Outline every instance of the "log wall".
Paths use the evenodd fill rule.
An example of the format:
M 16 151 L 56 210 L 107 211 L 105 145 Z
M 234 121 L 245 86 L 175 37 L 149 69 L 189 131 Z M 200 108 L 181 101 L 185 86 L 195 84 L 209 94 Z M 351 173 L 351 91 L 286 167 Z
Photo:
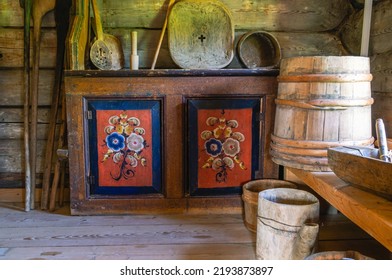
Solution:
M 278 40 L 281 46 L 282 57 L 313 55 L 346 55 L 355 54 L 355 42 L 353 48 L 346 38 L 357 34 L 361 18 L 362 5 L 361 1 L 340 0 L 323 1 L 305 0 L 294 1 L 290 0 L 260 0 L 256 1 L 240 0 L 221 0 L 231 12 L 235 28 L 235 44 L 246 31 L 260 30 L 271 32 Z M 15 0 L 0 0 L 0 201 L 22 201 L 23 179 L 24 172 L 23 161 L 23 10 Z M 105 32 L 117 36 L 121 41 L 125 56 L 125 68 L 129 68 L 130 42 L 130 31 L 138 31 L 138 51 L 140 62 L 140 68 L 150 68 L 158 41 L 166 12 L 167 0 L 139 0 L 131 1 L 97 0 L 100 7 Z M 43 19 L 42 30 L 39 95 L 38 154 L 38 174 L 43 172 L 43 156 L 45 149 L 54 76 L 56 45 L 56 35 L 53 11 L 49 12 Z M 381 17 L 382 14 L 390 14 L 392 9 L 392 0 L 376 1 L 374 21 L 372 32 L 373 51 L 377 52 L 373 61 L 380 61 L 380 66 L 372 69 L 381 76 L 375 76 L 375 84 L 380 84 L 373 89 L 382 96 L 391 92 L 390 88 L 392 65 L 390 59 L 383 59 L 391 50 L 392 16 Z M 156 68 L 166 69 L 177 68 L 170 56 L 167 43 L 167 36 L 165 36 L 157 63 Z M 228 68 L 242 68 L 236 55 Z M 38 184 L 42 176 L 38 175 Z M 353 25 L 357 28 L 349 30 Z

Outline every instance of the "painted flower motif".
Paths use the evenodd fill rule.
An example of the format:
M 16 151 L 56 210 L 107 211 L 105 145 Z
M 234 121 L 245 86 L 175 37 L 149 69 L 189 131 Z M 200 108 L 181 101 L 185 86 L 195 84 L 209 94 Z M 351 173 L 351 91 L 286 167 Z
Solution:
M 119 151 L 125 147 L 125 137 L 122 135 L 116 132 L 114 132 L 112 133 L 106 137 L 106 141 L 108 148 L 114 151 L 114 152 L 118 152 Z
M 218 139 L 212 138 L 205 142 L 205 147 L 207 154 L 208 154 L 214 157 L 218 156 L 222 151 L 222 143 Z
M 234 162 L 232 158 L 230 157 L 224 157 L 223 160 L 224 163 L 228 168 L 233 169 L 234 167 Z
M 123 158 L 123 154 L 120 152 L 117 153 L 113 155 L 113 160 L 115 163 L 119 163 Z
M 212 169 L 218 171 L 222 168 L 223 164 L 223 163 L 222 159 L 218 158 L 216 158 L 212 163 Z
M 236 140 L 232 138 L 227 138 L 223 145 L 223 150 L 226 155 L 233 157 L 237 155 L 240 151 L 240 145 L 239 141 Z
M 127 146 L 131 151 L 140 152 L 144 147 L 144 139 L 142 136 L 135 133 L 131 133 L 127 139 Z
M 136 158 L 130 155 L 129 154 L 126 158 L 126 162 L 132 167 L 136 167 L 138 164 L 138 162 Z

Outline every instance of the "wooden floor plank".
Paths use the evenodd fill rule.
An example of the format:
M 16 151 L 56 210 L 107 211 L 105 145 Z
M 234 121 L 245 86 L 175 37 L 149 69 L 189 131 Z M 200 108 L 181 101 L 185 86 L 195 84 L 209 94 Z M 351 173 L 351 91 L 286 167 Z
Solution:
M 89 216 L 70 216 L 69 211 L 69 204 L 53 213 L 39 210 L 24 212 L 22 206 L 17 204 L 0 204 L 0 260 L 44 259 L 59 260 L 92 260 L 96 259 L 107 260 L 123 260 L 132 259 L 136 260 L 151 259 L 173 260 L 242 259 L 255 259 L 256 243 L 256 234 L 251 232 L 246 228 L 241 214 L 177 214 L 155 215 L 119 215 Z M 370 257 L 383 259 L 389 257 L 389 251 L 341 214 L 320 216 L 319 250 L 344 250 L 355 249 Z
M 62 247 L 41 247 L 15 248 L 9 249 L 2 257 L 0 254 L 0 260 L 10 259 L 19 260 L 28 259 L 26 260 L 36 259 L 59 260 L 126 260 L 130 259 L 147 260 L 187 260 L 206 259 L 225 260 L 236 259 L 240 260 L 255 259 L 255 244 L 171 244 L 169 245 L 138 245 L 116 246 L 94 246 Z

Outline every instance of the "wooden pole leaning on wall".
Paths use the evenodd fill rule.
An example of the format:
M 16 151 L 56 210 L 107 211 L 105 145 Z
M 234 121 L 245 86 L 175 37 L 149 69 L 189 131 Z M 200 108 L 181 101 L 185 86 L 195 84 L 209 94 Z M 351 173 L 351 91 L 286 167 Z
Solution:
M 57 40 L 56 63 L 54 84 L 52 94 L 52 99 L 49 126 L 48 138 L 46 148 L 44 170 L 41 197 L 41 209 L 48 209 L 48 205 L 50 182 L 52 168 L 53 152 L 58 149 L 54 146 L 56 127 L 58 116 L 58 110 L 60 105 L 63 71 L 65 56 L 65 46 L 69 25 L 69 13 L 72 2 L 71 0 L 56 0 L 55 9 L 55 17 Z M 63 116 L 61 121 L 64 121 Z M 63 106 L 65 106 L 63 102 Z
M 40 49 L 41 29 L 42 18 L 50 11 L 54 9 L 56 0 L 34 0 L 32 5 L 33 27 L 33 33 L 34 37 L 33 44 L 33 62 L 31 82 L 30 95 L 29 99 L 31 103 L 30 138 L 30 147 L 29 145 L 30 153 L 31 179 L 31 192 L 30 203 L 31 209 L 35 209 L 35 197 L 36 177 L 37 155 L 37 117 L 39 76 Z
M 170 11 L 175 2 L 175 0 L 169 0 L 169 1 L 165 18 L 161 33 L 157 48 L 155 53 L 152 65 L 151 70 L 154 70 L 156 65 L 157 59 L 160 51 L 161 45 L 162 44 L 166 29 L 169 15 L 170 13 Z
M 30 146 L 29 135 L 29 114 L 30 108 L 29 104 L 30 82 L 30 22 L 31 16 L 32 0 L 20 0 L 20 4 L 24 9 L 24 140 L 25 162 L 25 211 L 30 211 L 31 207 L 31 172 L 30 155 L 30 151 L 29 144 Z

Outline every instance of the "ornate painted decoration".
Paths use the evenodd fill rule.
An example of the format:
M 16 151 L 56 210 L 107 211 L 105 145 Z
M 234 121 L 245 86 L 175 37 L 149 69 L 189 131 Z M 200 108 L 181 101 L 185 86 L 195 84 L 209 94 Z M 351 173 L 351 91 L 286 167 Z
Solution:
M 211 99 L 196 98 L 188 100 L 188 137 L 187 141 L 188 159 L 188 181 L 190 194 L 195 196 L 232 194 L 233 193 L 241 193 L 241 186 L 255 177 L 255 173 L 259 166 L 258 161 L 259 157 L 260 121 L 256 118 L 260 115 L 261 100 L 257 98 Z
M 161 101 L 157 100 L 94 100 L 88 102 L 88 109 L 90 113 L 89 124 L 89 137 L 91 176 L 90 182 L 91 194 L 97 194 L 123 195 L 132 194 L 160 193 L 162 189 L 161 142 Z
M 209 156 L 202 168 L 212 168 L 216 173 L 215 179 L 217 183 L 225 182 L 228 178 L 228 171 L 233 169 L 237 165 L 243 170 L 247 169 L 244 162 L 240 159 L 241 149 L 241 142 L 245 142 L 245 135 L 238 131 L 235 131 L 239 125 L 238 121 L 234 119 L 230 120 L 226 120 L 225 115 L 225 110 L 222 110 L 221 116 L 217 117 L 213 116 L 207 118 L 206 124 L 211 127 L 211 130 L 204 130 L 200 136 L 204 141 L 204 150 Z
M 146 168 L 147 160 L 143 155 L 143 150 L 148 147 L 147 141 L 142 137 L 146 132 L 144 128 L 140 126 L 141 124 L 139 118 L 132 116 L 129 118 L 125 111 L 118 115 L 111 116 L 108 121 L 108 125 L 104 129 L 107 136 L 104 142 L 108 149 L 102 158 L 102 162 L 111 159 L 114 163 L 118 165 L 119 169 L 115 174 L 109 173 L 114 180 L 118 181 L 122 178 L 126 180 L 135 176 L 138 166 Z
M 151 143 L 151 123 L 148 110 L 136 110 L 138 111 L 129 110 L 119 111 L 107 110 L 97 112 L 97 122 L 98 140 L 97 144 L 99 160 L 98 166 L 99 170 L 99 181 L 101 186 L 106 186 L 151 185 L 152 172 L 151 165 L 151 149 L 149 149 L 149 143 Z

